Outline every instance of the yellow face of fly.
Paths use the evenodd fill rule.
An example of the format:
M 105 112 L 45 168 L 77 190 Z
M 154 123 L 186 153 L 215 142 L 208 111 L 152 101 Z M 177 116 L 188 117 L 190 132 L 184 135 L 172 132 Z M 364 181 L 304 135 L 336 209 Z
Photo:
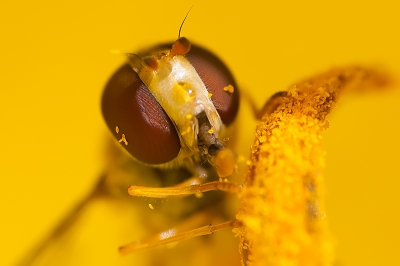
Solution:
M 178 164 L 181 159 L 187 158 L 199 153 L 198 142 L 199 126 L 198 115 L 204 112 L 213 130 L 213 134 L 217 138 L 224 126 L 216 109 L 202 80 L 190 62 L 186 59 L 184 55 L 174 53 L 170 51 L 163 51 L 157 55 L 143 58 L 133 54 L 128 55 L 132 67 L 157 100 L 174 124 L 178 133 L 181 145 L 181 149 L 177 157 L 170 163 Z

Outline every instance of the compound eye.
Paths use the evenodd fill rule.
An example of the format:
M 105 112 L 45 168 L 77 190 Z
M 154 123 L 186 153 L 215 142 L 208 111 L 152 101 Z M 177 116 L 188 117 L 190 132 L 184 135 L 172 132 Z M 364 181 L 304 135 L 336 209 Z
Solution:
M 180 150 L 180 141 L 173 123 L 157 101 L 140 79 L 135 71 L 128 65 L 124 65 L 112 76 L 105 88 L 102 98 L 102 110 L 103 116 L 109 128 L 115 137 L 128 152 L 138 160 L 147 164 L 161 164 L 166 163 L 176 158 Z
M 234 120 L 237 114 L 239 106 L 239 93 L 232 75 L 224 63 L 212 53 L 204 49 L 197 46 L 192 46 L 190 52 L 185 55 L 188 60 L 195 68 L 206 87 L 208 92 L 212 94 L 211 99 L 219 114 L 223 123 L 227 125 L 231 124 Z

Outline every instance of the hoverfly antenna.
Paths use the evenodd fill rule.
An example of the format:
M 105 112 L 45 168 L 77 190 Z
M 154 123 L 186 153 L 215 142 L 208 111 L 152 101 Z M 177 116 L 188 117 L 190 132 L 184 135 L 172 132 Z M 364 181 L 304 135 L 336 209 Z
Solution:
M 187 13 L 180 26 L 178 34 L 178 40 L 180 37 L 180 35 L 182 27 L 185 21 L 188 16 L 188 15 L 193 7 L 194 6 L 192 6 Z
M 187 13 L 180 26 L 178 34 L 178 38 L 174 43 L 170 51 L 169 56 L 172 57 L 176 55 L 184 55 L 188 53 L 191 47 L 191 43 L 190 42 L 187 38 L 183 37 L 180 37 L 182 27 L 189 13 L 193 7 L 194 6 L 192 6 Z

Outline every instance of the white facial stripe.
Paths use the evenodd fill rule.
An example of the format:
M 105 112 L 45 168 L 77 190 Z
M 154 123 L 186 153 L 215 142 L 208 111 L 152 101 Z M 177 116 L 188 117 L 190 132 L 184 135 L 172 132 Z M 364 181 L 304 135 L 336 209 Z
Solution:
M 197 115 L 204 111 L 215 130 L 216 137 L 222 128 L 222 122 L 212 102 L 208 96 L 208 92 L 204 84 L 194 68 L 184 56 L 175 56 L 171 58 L 167 56 L 162 58 L 159 62 L 157 70 L 152 72 L 150 79 L 150 84 L 146 84 L 146 79 L 142 79 L 152 93 L 176 126 L 185 145 L 191 150 L 197 150 L 197 144 L 198 124 L 196 118 Z M 188 119 L 188 115 L 191 115 L 192 119 Z

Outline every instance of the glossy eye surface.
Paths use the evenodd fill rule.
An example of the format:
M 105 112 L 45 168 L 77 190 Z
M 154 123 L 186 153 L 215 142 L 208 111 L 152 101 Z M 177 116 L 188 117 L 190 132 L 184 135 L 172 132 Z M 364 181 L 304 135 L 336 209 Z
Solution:
M 228 68 L 226 66 L 220 59 L 210 52 L 198 46 L 192 45 L 191 49 L 185 56 L 194 67 L 205 85 L 209 93 L 212 93 L 211 99 L 219 114 L 223 123 L 227 125 L 231 124 L 234 120 L 237 114 L 239 106 L 239 93 L 234 79 Z M 229 85 L 233 86 L 233 92 L 223 90 Z
M 111 78 L 105 88 L 102 98 L 102 110 L 103 116 L 109 128 L 115 137 L 128 152 L 141 162 L 148 164 L 161 164 L 166 163 L 177 157 L 180 150 L 180 140 L 173 123 L 157 101 L 140 79 L 135 71 L 128 65 L 123 65 Z

